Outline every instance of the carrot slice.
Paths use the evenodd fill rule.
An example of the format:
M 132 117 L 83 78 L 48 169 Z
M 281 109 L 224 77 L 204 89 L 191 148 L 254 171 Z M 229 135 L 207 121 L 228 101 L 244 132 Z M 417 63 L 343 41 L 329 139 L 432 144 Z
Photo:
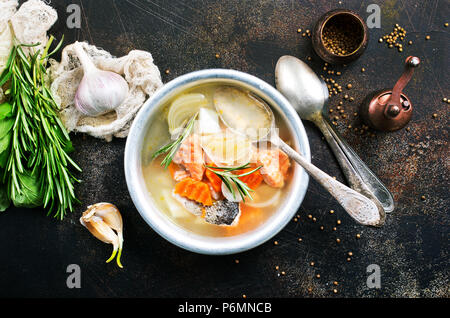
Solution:
M 254 190 L 260 185 L 263 180 L 263 178 L 260 172 L 260 170 L 258 170 L 253 173 L 239 178 L 242 182 L 246 183 L 248 187 Z M 243 169 L 236 172 L 236 174 L 243 174 L 255 169 L 254 167 L 251 168 Z
M 208 185 L 202 181 L 198 181 L 189 177 L 182 180 L 175 185 L 175 193 L 208 206 L 212 204 L 212 199 L 210 190 Z
M 220 193 L 221 191 L 222 180 L 212 171 L 208 169 L 206 169 L 205 174 L 208 180 L 209 180 L 214 191 Z

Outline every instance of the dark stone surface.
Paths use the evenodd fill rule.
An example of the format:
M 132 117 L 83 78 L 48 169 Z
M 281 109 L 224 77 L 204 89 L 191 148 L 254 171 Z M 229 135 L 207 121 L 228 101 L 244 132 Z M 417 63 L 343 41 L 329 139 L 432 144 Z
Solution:
M 10 209 L 0 215 L 0 296 L 79 297 L 139 296 L 144 297 L 240 297 L 245 294 L 251 297 L 449 297 L 449 194 L 448 131 L 449 105 L 442 102 L 442 97 L 449 97 L 448 30 L 444 25 L 449 16 L 448 1 L 344 1 L 238 1 L 174 1 L 54 0 L 60 18 L 51 32 L 59 37 L 64 33 L 67 43 L 77 40 L 86 40 L 117 55 L 122 55 L 135 48 L 151 51 L 166 82 L 182 74 L 199 69 L 218 67 L 238 69 L 257 76 L 273 84 L 275 63 L 281 55 L 288 54 L 304 59 L 312 57 L 310 64 L 320 74 L 323 64 L 313 52 L 310 39 L 297 33 L 298 28 L 312 30 L 315 21 L 328 10 L 343 7 L 352 9 L 367 18 L 366 7 L 377 2 L 381 8 L 381 29 L 371 29 L 368 48 L 362 57 L 341 70 L 340 85 L 352 83 L 353 87 L 348 93 L 355 101 L 344 103 L 348 118 L 339 120 L 338 129 L 359 154 L 395 195 L 397 207 L 380 230 L 357 225 L 318 184 L 312 181 L 299 213 L 300 220 L 289 224 L 271 241 L 250 251 L 234 256 L 213 257 L 194 254 L 173 246 L 150 229 L 134 208 L 126 187 L 123 169 L 124 140 L 116 139 L 110 143 L 79 135 L 72 135 L 76 151 L 73 156 L 83 169 L 83 184 L 76 189 L 82 204 L 62 221 L 57 221 L 38 209 Z M 361 127 L 360 119 L 353 115 L 362 99 L 373 90 L 393 85 L 403 69 L 403 62 L 408 55 L 417 55 L 423 61 L 405 91 L 413 102 L 415 112 L 408 128 L 392 133 L 358 134 L 346 126 Z M 116 203 L 124 218 L 125 244 L 123 258 L 124 270 L 104 262 L 112 247 L 95 239 L 77 221 L 87 205 L 102 201 Z M 313 156 L 312 163 L 343 181 L 335 159 L 316 128 L 305 122 Z M 401 53 L 377 42 L 380 36 L 391 31 L 396 22 L 408 31 L 406 39 L 415 42 Z M 82 29 L 66 29 L 66 5 L 78 3 L 82 10 Z M 68 264 L 81 265 L 82 289 L 67 289 L 66 284 Z M 381 269 L 381 289 L 368 289 L 366 267 L 377 263 Z M 343 94 L 331 98 L 329 105 L 335 107 Z M 333 293 L 333 281 L 338 281 L 338 294 Z M 316 223 L 307 218 L 308 213 L 317 218 Z M 279 276 L 275 266 L 287 274 Z M 353 254 L 349 263 L 347 259 L 350 250 Z

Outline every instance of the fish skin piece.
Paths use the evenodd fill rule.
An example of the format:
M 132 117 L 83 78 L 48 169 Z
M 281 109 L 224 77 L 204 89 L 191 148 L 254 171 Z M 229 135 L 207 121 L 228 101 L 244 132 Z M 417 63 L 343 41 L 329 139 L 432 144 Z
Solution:
M 220 200 L 222 201 L 217 201 L 210 206 L 205 207 L 205 221 L 208 223 L 218 225 L 232 226 L 237 224 L 239 220 L 241 213 L 240 206 L 238 202 L 233 202 L 226 200 Z
M 257 164 L 263 166 L 260 170 L 264 180 L 269 186 L 277 188 L 282 188 L 284 185 L 284 181 L 287 177 L 287 173 L 289 168 L 291 164 L 288 157 L 286 153 L 277 148 L 275 149 L 267 149 L 259 150 L 256 158 Z
M 177 164 L 184 166 L 188 171 L 193 179 L 200 181 L 203 179 L 203 175 L 205 171 L 204 162 L 204 155 L 199 136 L 195 134 L 193 134 L 186 139 L 180 146 L 172 161 Z
M 203 215 L 204 207 L 203 205 L 193 200 L 188 199 L 174 192 L 172 192 L 172 196 L 189 212 L 196 216 L 201 216 Z

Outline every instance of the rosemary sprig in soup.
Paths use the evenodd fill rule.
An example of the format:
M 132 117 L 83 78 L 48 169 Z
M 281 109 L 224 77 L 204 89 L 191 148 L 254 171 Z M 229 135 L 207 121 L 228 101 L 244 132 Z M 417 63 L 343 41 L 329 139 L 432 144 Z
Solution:
M 194 122 L 198 115 L 196 112 L 189 121 L 184 129 L 177 138 L 173 141 L 163 146 L 152 155 L 152 159 L 153 159 L 164 153 L 168 153 L 162 161 L 161 164 L 165 169 L 170 165 L 175 154 L 183 142 L 191 133 L 194 126 Z
M 234 198 L 236 198 L 236 192 L 234 186 L 238 191 L 244 203 L 245 201 L 245 197 L 252 199 L 250 192 L 254 191 L 245 183 L 238 178 L 240 178 L 251 174 L 259 170 L 263 166 L 260 166 L 250 171 L 240 174 L 236 174 L 232 171 L 238 171 L 250 168 L 250 162 L 245 164 L 237 167 L 217 167 L 213 166 L 205 165 L 206 168 L 211 171 L 219 177 L 227 188 L 230 191 Z

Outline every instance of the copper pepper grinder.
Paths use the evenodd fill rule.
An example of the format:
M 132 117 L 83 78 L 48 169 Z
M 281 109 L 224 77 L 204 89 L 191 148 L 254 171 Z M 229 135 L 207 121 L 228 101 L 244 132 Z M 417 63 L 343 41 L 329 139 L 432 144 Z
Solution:
M 412 105 L 410 100 L 402 91 L 411 79 L 415 67 L 416 67 L 420 64 L 420 60 L 418 57 L 410 56 L 405 60 L 405 69 L 402 75 L 397 82 L 392 90 L 388 89 L 384 89 L 376 92 L 368 96 L 361 107 L 361 113 L 363 120 L 371 127 L 383 131 L 395 131 L 400 129 L 407 125 L 412 116 Z

